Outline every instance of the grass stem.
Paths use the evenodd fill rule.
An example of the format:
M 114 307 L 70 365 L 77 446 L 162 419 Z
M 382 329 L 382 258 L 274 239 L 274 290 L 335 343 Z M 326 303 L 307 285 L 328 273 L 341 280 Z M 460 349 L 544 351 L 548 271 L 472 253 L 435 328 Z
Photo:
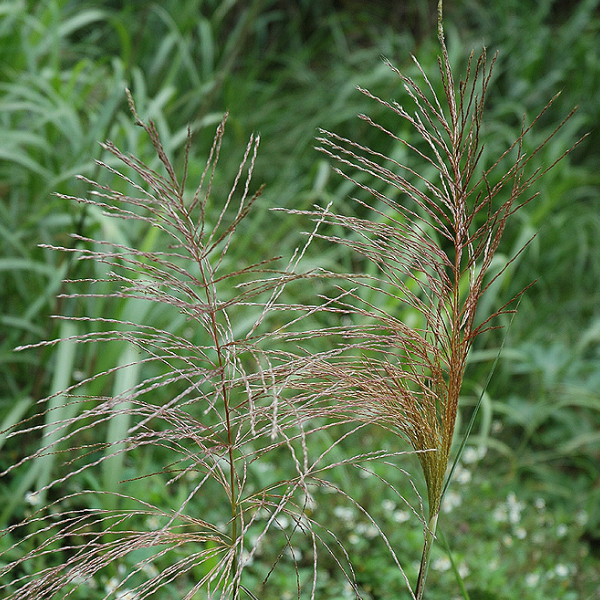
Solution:
M 429 564 L 429 556 L 434 541 L 438 518 L 439 513 L 437 513 L 431 517 L 426 527 L 425 538 L 419 572 L 415 593 L 416 600 L 422 600 L 424 591 Z

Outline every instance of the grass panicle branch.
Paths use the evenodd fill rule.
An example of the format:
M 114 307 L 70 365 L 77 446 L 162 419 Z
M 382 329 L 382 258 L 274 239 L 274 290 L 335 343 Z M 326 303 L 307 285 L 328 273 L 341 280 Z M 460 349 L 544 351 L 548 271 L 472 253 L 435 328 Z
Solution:
M 314 364 L 313 377 L 324 394 L 335 392 L 336 412 L 382 421 L 410 443 L 420 459 L 427 490 L 429 515 L 424 520 L 425 539 L 420 571 L 413 597 L 423 597 L 430 550 L 433 543 L 444 491 L 467 357 L 478 335 L 498 325 L 498 317 L 511 311 L 522 292 L 489 314 L 479 314 L 477 308 L 483 296 L 524 249 L 508 260 L 502 269 L 493 273 L 491 268 L 510 216 L 537 196 L 533 186 L 557 161 L 543 167 L 532 167 L 532 161 L 553 138 L 573 112 L 534 150 L 526 153 L 524 143 L 532 128 L 553 103 L 553 98 L 529 126 L 524 124 L 517 139 L 496 159 L 483 158 L 482 132 L 484 108 L 496 55 L 489 62 L 484 48 L 477 60 L 472 52 L 463 78 L 458 84 L 450 63 L 443 32 L 439 2 L 440 92 L 414 58 L 422 84 L 390 65 L 403 85 L 410 108 L 396 102 L 388 102 L 359 87 L 360 91 L 389 110 L 415 130 L 423 145 L 407 141 L 365 115 L 359 117 L 407 149 L 407 163 L 322 129 L 319 150 L 339 164 L 337 172 L 364 194 L 356 198 L 357 208 L 366 218 L 313 211 L 313 218 L 323 218 L 329 231 L 340 230 L 341 234 L 321 234 L 326 241 L 348 247 L 361 257 L 365 275 L 346 276 L 350 291 L 339 308 L 352 324 L 336 334 L 350 341 L 331 359 Z M 409 314 L 419 325 L 407 327 L 401 315 Z

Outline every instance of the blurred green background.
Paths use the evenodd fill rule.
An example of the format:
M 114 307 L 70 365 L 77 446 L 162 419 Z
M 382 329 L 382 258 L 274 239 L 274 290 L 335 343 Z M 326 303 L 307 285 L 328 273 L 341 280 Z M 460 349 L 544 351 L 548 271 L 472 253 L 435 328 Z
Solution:
M 189 180 L 200 177 L 214 131 L 225 110 L 231 111 L 223 148 L 215 185 L 225 187 L 234 175 L 250 132 L 259 131 L 262 141 L 253 181 L 267 187 L 235 250 L 237 257 L 289 255 L 300 242 L 305 225 L 267 209 L 274 207 L 304 209 L 333 200 L 338 210 L 352 210 L 346 198 L 354 192 L 313 148 L 319 126 L 386 153 L 394 153 L 393 143 L 355 117 L 367 112 L 396 130 L 403 126 L 355 89 L 358 84 L 384 99 L 402 100 L 403 90 L 381 56 L 409 74 L 416 73 L 410 54 L 415 54 L 430 76 L 436 76 L 436 2 L 333 0 L 42 1 L 8 0 L 0 5 L 0 431 L 32 413 L 38 400 L 119 359 L 86 347 L 73 352 L 59 346 L 14 352 L 16 346 L 75 333 L 50 315 L 72 315 L 83 308 L 64 294 L 63 279 L 98 276 L 98 266 L 73 262 L 69 256 L 39 245 L 75 246 L 71 232 L 134 244 L 151 243 L 141 227 L 111 221 L 98 212 L 52 194 L 86 196 L 89 186 L 74 178 L 78 173 L 110 184 L 109 174 L 95 166 L 95 159 L 106 159 L 98 142 L 106 139 L 156 166 L 151 147 L 129 114 L 124 89 L 130 88 L 142 119 L 154 119 L 172 161 L 181 166 L 188 123 L 195 133 Z M 538 197 L 514 217 L 504 241 L 505 256 L 513 254 L 535 233 L 535 239 L 491 291 L 485 302 L 502 303 L 534 280 L 508 333 L 493 331 L 482 339 L 471 357 L 464 393 L 463 424 L 481 392 L 501 343 L 505 343 L 472 437 L 472 461 L 464 464 L 464 485 L 457 482 L 442 528 L 459 561 L 471 599 L 600 599 L 600 127 L 600 1 L 456 0 L 445 2 L 445 27 L 451 59 L 460 74 L 472 49 L 499 52 L 489 93 L 484 130 L 486 153 L 499 154 L 518 135 L 524 113 L 529 122 L 558 91 L 562 93 L 531 135 L 530 148 L 542 142 L 577 104 L 579 110 L 537 160 L 548 166 L 587 132 L 589 136 L 542 180 Z M 355 545 L 365 598 L 389 598 L 403 583 L 374 543 L 361 539 Z M 46 477 L 39 468 L 22 471 L 0 490 L 2 527 L 29 511 L 26 495 Z M 442 552 L 432 568 L 430 599 L 458 597 L 458 588 Z M 0 468 L 5 468 L 39 447 L 36 434 L 17 444 L 0 433 Z M 323 250 L 312 260 L 327 268 L 351 266 L 351 259 L 338 247 Z M 84 307 L 83 315 L 117 317 L 125 307 L 99 300 Z M 418 541 L 403 533 L 402 514 L 390 520 L 409 556 L 418 557 Z M 343 585 L 334 578 L 322 597 L 346 597 Z M 337 514 L 340 538 L 354 529 Z

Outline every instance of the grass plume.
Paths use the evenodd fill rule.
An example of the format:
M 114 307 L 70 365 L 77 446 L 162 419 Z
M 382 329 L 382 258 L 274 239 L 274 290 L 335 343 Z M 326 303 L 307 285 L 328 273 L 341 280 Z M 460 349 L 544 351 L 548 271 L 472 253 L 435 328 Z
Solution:
M 352 325 L 334 333 L 350 341 L 338 348 L 335 358 L 312 362 L 316 385 L 325 396 L 333 392 L 333 414 L 343 413 L 368 420 L 374 419 L 397 432 L 418 454 L 427 487 L 428 511 L 424 522 L 425 540 L 420 572 L 413 597 L 423 598 L 428 562 L 443 498 L 467 357 L 478 335 L 498 326 L 498 316 L 512 312 L 522 291 L 490 314 L 481 315 L 476 311 L 481 298 L 518 256 L 514 256 L 492 274 L 494 259 L 510 216 L 537 196 L 534 185 L 558 161 L 542 167 L 534 165 L 538 153 L 553 138 L 574 111 L 531 153 L 524 150 L 524 138 L 555 101 L 554 97 L 529 126 L 523 122 L 521 133 L 501 156 L 483 163 L 482 133 L 484 106 L 496 57 L 488 58 L 485 50 L 477 57 L 471 52 L 463 80 L 456 81 L 450 62 L 442 28 L 442 5 L 440 1 L 438 34 L 441 51 L 439 59 L 440 93 L 416 60 L 420 83 L 389 64 L 401 82 L 410 107 L 376 97 L 365 89 L 358 89 L 414 128 L 423 144 L 415 145 L 364 115 L 360 118 L 386 134 L 407 150 L 408 162 L 399 162 L 357 142 L 322 130 L 319 150 L 341 165 L 336 171 L 367 194 L 355 199 L 358 213 L 368 214 L 365 218 L 319 210 L 311 214 L 342 235 L 322 235 L 328 242 L 344 245 L 361 257 L 365 275 L 347 274 L 347 301 L 333 308 L 351 318 Z M 388 309 L 391 304 L 400 315 L 408 311 L 419 316 L 417 326 L 410 326 Z

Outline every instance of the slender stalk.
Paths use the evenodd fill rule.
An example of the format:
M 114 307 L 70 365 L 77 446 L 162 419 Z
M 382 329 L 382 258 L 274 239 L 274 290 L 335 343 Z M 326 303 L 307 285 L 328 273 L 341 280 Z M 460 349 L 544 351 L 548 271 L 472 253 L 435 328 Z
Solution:
M 226 424 L 227 428 L 228 444 L 229 469 L 230 485 L 231 521 L 231 534 L 232 544 L 235 544 L 238 536 L 238 509 L 235 491 L 237 474 L 235 469 L 234 460 L 234 455 L 233 440 L 230 413 L 229 398 L 224 379 L 223 374 L 222 378 Z M 237 549 L 233 557 L 233 566 L 234 580 L 236 577 L 238 565 Z M 222 359 L 219 347 L 219 365 L 222 366 Z
M 458 231 L 456 231 L 455 245 L 456 249 L 454 270 L 455 274 L 452 316 L 454 333 L 451 343 L 451 364 L 456 366 L 455 358 L 461 359 L 460 321 L 460 292 L 459 294 L 461 255 L 461 241 L 458 237 Z M 425 537 L 415 593 L 416 600 L 422 600 L 429 566 L 429 557 L 435 538 L 440 506 L 432 506 L 430 501 L 430 515 L 425 531 Z M 460 373 L 451 373 L 446 404 L 446 411 L 452 411 L 453 393 L 458 394 L 462 377 L 462 368 Z M 444 430 L 442 444 L 444 456 L 438 458 L 447 464 L 453 431 Z M 438 0 L 438 38 L 443 49 L 445 44 L 442 19 L 443 15 L 443 0 Z M 458 389 L 454 390 L 452 375 L 456 375 Z M 448 419 L 446 414 L 445 422 L 453 423 L 452 419 Z M 456 161 L 456 168 L 458 168 L 459 160 Z M 460 177 L 459 173 L 454 174 Z M 441 496 L 437 500 L 441 500 Z
M 229 463 L 230 500 L 231 508 L 231 539 L 232 545 L 235 545 L 238 535 L 238 507 L 235 494 L 237 476 L 234 461 L 234 442 L 232 430 L 228 388 L 225 375 L 225 360 L 220 342 L 216 316 L 217 304 L 216 299 L 211 293 L 206 276 L 202 259 L 198 259 L 198 263 L 200 267 L 205 286 L 206 295 L 208 303 L 212 307 L 210 328 L 217 355 L 218 370 L 220 375 L 220 384 L 223 401 L 227 434 L 228 457 Z M 236 575 L 238 567 L 238 558 L 236 549 L 233 556 L 232 568 L 234 584 L 234 588 L 238 587 L 240 582 Z M 234 599 L 239 594 L 234 593 Z
M 234 544 L 238 534 L 237 530 L 238 510 L 235 491 L 236 483 L 236 472 L 234 462 L 234 457 L 233 440 L 230 411 L 229 396 L 224 374 L 224 360 L 222 354 L 221 348 L 218 342 L 216 322 L 215 316 L 213 312 L 212 319 L 212 325 L 218 358 L 219 370 L 221 374 L 221 385 L 223 397 L 227 435 L 229 466 L 230 494 L 231 512 L 232 516 L 231 521 L 231 534 L 232 544 Z M 233 572 L 237 572 L 237 551 L 233 559 Z
M 435 534 L 439 513 L 436 513 L 430 518 L 426 528 L 425 539 L 418 578 L 415 593 L 416 600 L 422 600 L 424 591 L 429 564 L 429 557 L 432 545 L 435 538 Z

